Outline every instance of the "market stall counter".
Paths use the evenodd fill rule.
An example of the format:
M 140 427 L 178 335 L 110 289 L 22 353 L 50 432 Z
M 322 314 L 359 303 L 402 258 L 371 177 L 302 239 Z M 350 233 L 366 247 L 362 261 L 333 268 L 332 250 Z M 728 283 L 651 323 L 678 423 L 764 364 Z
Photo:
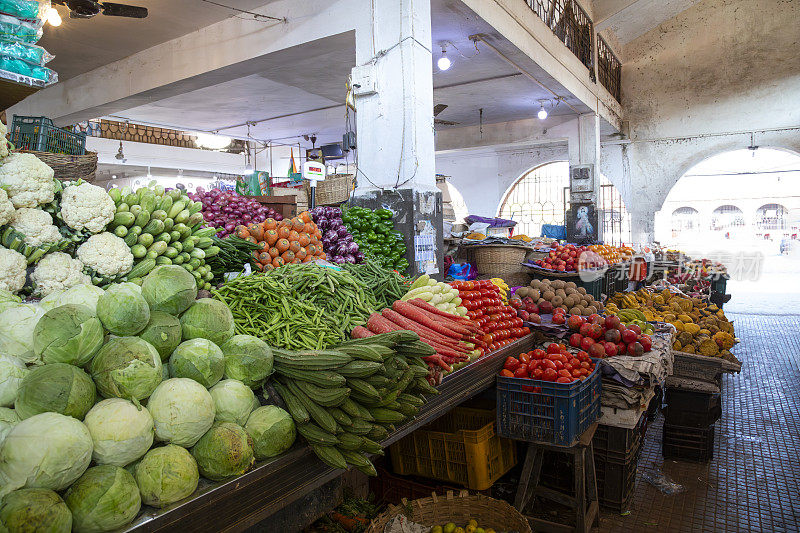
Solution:
M 145 507 L 140 515 L 125 531 L 141 533 L 173 530 L 178 527 L 183 532 L 200 531 L 243 531 L 261 522 L 285 507 L 341 475 L 345 471 L 327 466 L 319 460 L 308 446 L 297 444 L 291 449 L 277 458 L 262 463 L 249 472 L 230 481 L 214 483 L 203 479 L 193 497 L 161 510 Z M 420 410 L 416 418 L 400 427 L 381 443 L 384 448 L 443 415 L 470 398 L 493 386 L 496 375 L 502 367 L 506 357 L 532 348 L 534 334 L 521 338 L 455 372 L 446 376 L 438 387 L 439 394 L 430 398 Z

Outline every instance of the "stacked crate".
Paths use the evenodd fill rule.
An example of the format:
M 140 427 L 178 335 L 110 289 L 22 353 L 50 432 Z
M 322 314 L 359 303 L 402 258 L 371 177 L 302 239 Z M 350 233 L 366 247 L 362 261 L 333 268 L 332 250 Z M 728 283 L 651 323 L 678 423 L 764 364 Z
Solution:
M 715 431 L 714 425 L 721 415 L 721 402 L 720 393 L 704 392 L 671 388 L 666 389 L 664 416 L 665 417 L 662 443 L 662 453 L 665 458 L 669 458 L 707 462 L 713 458 Z

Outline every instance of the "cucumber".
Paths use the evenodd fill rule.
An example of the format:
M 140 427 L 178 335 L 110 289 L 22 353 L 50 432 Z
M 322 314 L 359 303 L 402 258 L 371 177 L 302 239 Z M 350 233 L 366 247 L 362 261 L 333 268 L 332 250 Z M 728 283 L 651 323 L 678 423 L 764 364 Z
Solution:
M 124 202 L 131 206 L 136 205 L 138 205 L 139 201 L 139 199 L 137 195 L 133 193 L 129 193 L 123 198 Z
M 127 234 L 123 239 L 126 244 L 130 247 L 134 246 L 137 242 L 138 237 L 139 233 L 132 231 L 134 230 L 129 230 Z M 139 227 L 134 227 L 137 228 Z
M 183 223 L 187 221 L 190 217 L 191 216 L 188 209 L 184 209 L 178 213 L 174 218 L 174 219 L 176 223 Z
M 394 354 L 394 350 L 378 345 L 352 345 L 339 347 L 342 352 L 364 361 L 371 361 L 379 363 L 383 362 L 384 358 Z
M 415 395 L 407 393 L 403 393 L 398 396 L 398 402 L 413 405 L 417 407 L 420 407 L 425 404 L 424 400 Z
M 175 201 L 180 199 L 183 193 L 178 189 L 170 189 L 172 190 L 166 192 L 166 194 L 170 196 Z
M 159 265 L 168 265 L 172 264 L 172 260 L 169 258 L 163 255 L 156 257 L 156 264 Z
M 342 375 L 346 377 L 361 378 L 365 378 L 377 373 L 383 367 L 382 363 L 369 361 L 357 360 L 351 362 L 337 370 Z
M 192 271 L 193 273 L 194 268 L 191 264 L 187 263 L 177 263 L 177 262 L 174 264 L 178 264 L 180 265 L 186 270 L 191 273 Z M 181 258 L 180 254 L 179 256 L 176 260 L 180 258 Z
M 333 446 L 339 444 L 339 440 L 336 436 L 324 431 L 318 426 L 312 423 L 305 424 L 301 424 L 297 425 L 297 430 L 310 444 L 314 444 L 328 446 Z
M 279 350 L 274 350 L 274 358 L 276 365 L 280 365 L 285 366 L 308 370 L 331 370 L 347 364 L 353 359 L 350 356 L 336 352 L 329 351 L 313 353 L 307 355 L 295 354 Z
M 352 419 L 345 412 L 340 409 L 336 407 L 332 407 L 327 410 L 340 426 L 345 427 L 352 425 Z
M 356 378 L 347 378 L 347 384 L 352 390 L 354 392 L 360 395 L 377 401 L 381 401 L 381 396 L 375 388 L 364 380 Z
M 345 432 L 338 436 L 339 443 L 337 447 L 341 450 L 360 450 L 364 445 L 363 438 L 357 435 L 347 432 Z
M 153 235 L 157 235 L 164 232 L 164 222 L 156 219 L 151 219 L 146 226 L 143 227 L 143 233 L 148 233 Z
M 213 257 L 219 254 L 221 250 L 218 246 L 212 246 L 205 250 L 206 258 Z
M 202 212 L 198 212 L 190 216 L 186 223 L 188 226 L 192 227 L 196 226 L 196 225 L 204 222 L 204 218 Z
M 190 214 L 193 215 L 201 211 L 203 206 L 202 202 L 198 201 L 192 203 L 189 207 Z
M 109 195 L 115 203 L 117 205 L 119 205 L 122 200 L 122 196 L 120 190 L 116 187 L 112 187 L 108 192 Z
M 288 411 L 294 420 L 298 425 L 307 424 L 310 420 L 309 413 L 291 392 L 277 381 L 273 380 L 272 385 L 276 392 L 281 396 Z
M 148 248 L 156 241 L 153 235 L 149 233 L 144 233 L 138 236 L 138 243 Z
M 169 210 L 167 210 L 168 218 L 176 219 L 177 215 L 182 212 L 186 206 L 186 204 L 183 200 L 175 201 Z M 188 214 L 186 218 L 188 220 Z M 180 221 L 182 222 L 186 220 Z
M 321 387 L 325 387 L 332 388 L 345 386 L 346 382 L 345 378 L 336 372 L 327 370 L 304 370 L 290 366 L 286 366 L 276 363 L 275 368 L 277 373 L 292 379 L 305 381 Z
M 217 234 L 217 229 L 213 227 L 209 227 L 207 228 L 203 228 L 198 230 L 193 233 L 193 236 L 200 237 L 200 238 L 205 237 L 211 237 Z
M 333 468 L 338 469 L 347 469 L 347 463 L 341 453 L 337 448 L 330 446 L 324 446 L 311 444 L 311 447 L 314 452 L 324 463 Z
M 351 450 L 343 449 L 339 451 L 348 463 L 358 467 L 366 467 L 372 463 L 361 453 L 357 451 Z
M 144 258 L 147 252 L 146 247 L 141 244 L 136 244 L 131 248 L 131 252 L 135 259 L 139 259 Z
M 324 407 L 336 407 L 342 403 L 349 395 L 350 389 L 345 387 L 331 388 L 319 387 L 306 381 L 299 380 L 294 383 L 299 389 L 316 403 Z
M 182 257 L 184 261 L 184 262 L 188 262 L 191 258 L 189 254 L 184 250 L 184 251 L 180 253 L 180 257 Z
M 382 376 L 376 374 L 376 375 L 371 376 L 364 378 L 365 381 L 377 389 L 381 387 L 388 387 L 392 382 L 388 377 Z
M 144 227 L 150 220 L 150 212 L 144 209 L 136 216 L 135 225 Z
M 123 238 L 127 235 L 128 231 L 126 227 L 121 225 L 114 229 L 114 234 L 118 237 Z
M 180 241 L 182 237 L 180 232 L 176 230 L 173 229 L 173 230 L 169 232 L 170 238 L 170 242 L 179 241 Z
M 203 250 L 199 248 L 195 248 L 190 252 L 190 256 L 193 258 L 200 259 L 204 259 L 206 255 L 204 250 Z
M 153 252 L 158 256 L 162 255 L 168 247 L 167 243 L 163 241 L 155 241 L 148 249 L 148 253 Z
M 393 409 L 400 413 L 409 418 L 416 416 L 420 408 L 410 404 L 397 402 L 393 402 L 392 406 L 397 408 Z
M 195 244 L 194 237 L 189 236 L 191 237 L 188 237 L 182 241 L 183 251 L 187 253 L 187 257 L 189 252 L 191 252 L 194 248 L 194 242 Z
M 164 220 L 164 231 L 171 232 L 174 226 L 174 220 L 168 218 Z
M 130 206 L 126 203 L 122 202 L 117 205 L 116 210 L 117 213 L 122 212 L 128 212 L 130 208 Z
M 135 216 L 137 216 L 142 212 L 143 208 L 139 205 L 131 205 L 130 208 L 130 212 Z
M 128 228 L 134 225 L 136 218 L 137 217 L 127 210 L 123 212 L 118 212 L 115 214 L 111 224 L 113 228 L 121 226 Z
M 192 269 L 196 269 L 200 267 L 202 263 L 202 260 L 197 258 L 192 258 L 189 260 L 189 264 L 194 268 Z
M 128 279 L 137 278 L 141 278 L 145 276 L 156 267 L 156 261 L 153 259 L 145 259 L 135 264 L 131 271 L 127 275 Z
M 362 437 L 363 445 L 363 451 L 368 453 L 372 453 L 381 455 L 385 455 L 383 449 L 378 442 L 374 441 L 367 437 Z
M 171 246 L 175 248 L 179 253 L 183 251 L 183 246 L 181 242 L 177 241 L 173 241 L 169 244 L 171 244 Z
M 162 241 L 168 244 L 171 242 L 171 238 L 170 233 L 164 232 L 163 232 L 155 237 L 155 241 Z
M 153 192 L 149 188 L 146 194 L 141 199 L 140 203 L 146 211 L 151 212 L 157 207 L 158 200 Z
M 158 209 L 164 211 L 164 218 L 166 218 L 168 212 L 171 208 L 174 201 L 172 197 L 168 195 L 164 195 L 161 200 L 158 206 Z
M 187 238 L 192 235 L 191 228 L 184 224 L 180 223 L 176 223 L 172 229 L 179 232 L 182 240 Z
M 185 261 L 185 260 L 180 254 L 174 258 L 172 258 L 173 264 L 178 265 L 182 265 Z
M 370 411 L 376 422 L 383 424 L 394 424 L 399 423 L 405 420 L 406 416 L 399 412 L 384 408 L 377 407 L 379 408 L 372 408 Z
M 177 257 L 179 253 L 174 247 L 170 246 L 169 246 L 164 253 L 164 257 L 168 258 L 173 259 Z
M 207 282 L 210 282 L 214 277 L 214 273 L 210 271 L 209 271 L 204 274 L 203 275 L 203 280 Z
M 347 431 L 360 436 L 365 435 L 373 428 L 373 424 L 363 419 L 359 418 L 352 418 L 352 425 L 348 427 Z
M 384 440 L 388 437 L 388 432 L 383 426 L 377 425 L 373 425 L 372 429 L 365 436 L 373 441 L 380 442 Z
M 199 237 L 199 239 L 196 244 L 197 249 L 198 248 L 203 249 L 209 248 L 212 244 L 213 246 L 213 241 L 208 237 Z
M 283 383 L 288 389 L 298 400 L 308 412 L 311 418 L 324 430 L 330 433 L 336 433 L 337 429 L 337 424 L 335 420 L 327 411 L 317 404 L 311 399 L 298 387 L 296 383 L 286 380 Z
M 151 214 L 151 219 L 162 220 L 160 221 L 165 221 L 167 217 L 167 215 L 166 211 L 159 209 L 154 211 Z

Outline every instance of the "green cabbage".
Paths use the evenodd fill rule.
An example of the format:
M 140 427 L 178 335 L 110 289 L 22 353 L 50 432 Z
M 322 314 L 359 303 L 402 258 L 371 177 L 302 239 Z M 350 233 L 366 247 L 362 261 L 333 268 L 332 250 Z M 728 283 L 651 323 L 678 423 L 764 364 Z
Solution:
M 121 467 L 110 465 L 94 466 L 87 470 L 64 495 L 65 502 L 71 511 L 75 531 L 83 533 L 99 533 L 121 528 L 133 520 L 139 512 L 141 505 L 141 499 L 138 487 L 132 475 Z
M 256 408 L 250 415 L 245 425 L 245 429 L 252 439 L 254 444 L 255 457 L 261 460 L 281 454 L 292 446 L 296 437 L 296 430 L 294 421 L 286 411 L 273 405 Z
M 234 321 L 230 309 L 222 302 L 208 298 L 203 298 L 197 300 L 180 318 L 184 340 L 196 338 L 204 338 L 210 340 L 220 346 L 234 335 Z
M 68 507 L 58 494 L 48 489 L 31 488 L 17 490 L 5 496 L 0 504 L 0 531 L 17 532 L 29 532 L 70 533 L 72 526 L 72 515 Z
M 240 381 L 232 379 L 228 379 L 219 382 L 211 388 L 209 392 L 213 398 L 216 412 L 215 421 L 230 422 L 244 426 L 250 414 L 255 408 L 260 405 L 252 389 Z
M 163 381 L 156 389 L 148 400 L 148 408 L 154 420 L 156 439 L 189 448 L 194 445 L 213 423 L 215 414 L 214 402 L 208 390 L 196 381 L 186 378 L 174 378 Z
M 198 290 L 194 276 L 181 266 L 173 265 L 163 265 L 157 267 L 144 278 L 142 285 L 142 294 L 150 307 L 151 311 L 163 311 L 173 315 L 177 315 L 187 310 L 193 303 L 197 296 Z
M 225 358 L 225 377 L 239 380 L 252 388 L 262 385 L 273 371 L 273 356 L 271 348 L 262 340 L 250 335 L 235 335 L 220 347 Z
M 120 398 L 109 398 L 96 404 L 87 414 L 84 421 L 92 437 L 93 443 L 93 459 L 96 464 L 109 464 L 117 466 L 124 466 L 142 457 L 152 445 L 154 438 L 154 423 L 152 417 L 147 409 Z
M 34 350 L 36 354 L 45 364 L 58 362 L 71 364 L 82 367 L 90 361 L 103 344 L 105 332 L 100 321 L 88 307 L 75 304 L 67 304 L 47 311 L 39 320 L 34 330 Z
M 197 462 L 201 475 L 211 480 L 217 481 L 243 474 L 255 463 L 252 440 L 244 429 L 236 424 L 225 422 L 217 422 L 208 430 L 190 451 Z
M 225 369 L 225 359 L 222 352 L 218 346 L 209 340 L 201 338 L 196 338 L 185 341 L 178 346 L 169 358 L 170 377 L 187 378 L 193 379 L 207 388 L 212 386 L 221 379 Z
M 185 448 L 172 444 L 150 450 L 136 465 L 134 476 L 139 488 L 143 503 L 156 507 L 162 507 L 188 497 L 196 490 L 199 482 L 199 473 L 197 463 L 191 454 Z
M 7 307 L 0 312 L 0 352 L 17 357 L 25 363 L 35 363 L 39 362 L 33 348 L 33 332 L 38 321 L 45 312 L 38 306 L 31 304 L 15 304 Z
M 132 283 L 112 284 L 99 299 L 97 305 L 97 315 L 105 328 L 114 335 L 125 336 L 135 335 L 144 329 L 150 320 L 150 310 L 146 301 L 142 295 L 140 287 Z
M 91 462 L 93 444 L 90 433 L 83 423 L 71 417 L 51 412 L 47 412 L 23 420 L 16 425 L 6 437 L 0 450 L 0 497 L 9 492 L 21 488 L 43 488 L 59 491 L 66 488 L 82 475 Z
M 86 373 L 78 367 L 64 363 L 55 363 L 34 368 L 29 371 L 22 380 L 15 403 L 15 410 L 20 419 L 27 419 L 35 415 L 46 412 L 55 412 L 82 420 L 94 404 L 96 399 L 96 392 L 95 385 Z
M 14 410 L 4 407 L 0 407 L 0 447 L 8 434 L 21 420 Z
M 118 337 L 110 339 L 100 350 L 93 359 L 90 367 L 92 376 L 101 395 L 106 398 L 117 397 L 135 400 L 140 400 L 148 397 L 162 380 L 162 365 L 160 356 L 155 348 L 147 342 L 137 337 Z
M 165 362 L 181 342 L 182 332 L 179 319 L 162 311 L 151 311 L 150 320 L 145 328 L 138 336 L 153 345 L 160 354 L 162 362 Z
M 24 363 L 16 357 L 0 353 L 0 406 L 7 407 L 13 405 L 16 398 L 19 386 L 23 378 L 28 371 Z
M 79 284 L 64 290 L 54 291 L 41 300 L 39 304 L 45 312 L 57 307 L 68 304 L 72 304 L 83 305 L 89 308 L 96 314 L 97 304 L 99 299 L 104 293 L 103 289 L 94 285 L 84 284 Z

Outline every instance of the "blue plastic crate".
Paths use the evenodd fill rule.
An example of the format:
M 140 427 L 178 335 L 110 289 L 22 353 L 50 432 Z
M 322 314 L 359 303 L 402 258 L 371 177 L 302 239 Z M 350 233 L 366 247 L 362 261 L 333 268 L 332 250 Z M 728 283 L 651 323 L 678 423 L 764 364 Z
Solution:
M 501 437 L 524 441 L 546 443 L 561 446 L 573 446 L 580 436 L 600 415 L 601 376 L 598 361 L 595 360 L 595 369 L 585 380 L 567 384 L 561 384 L 547 381 L 497 376 L 497 405 L 498 433 Z
M 46 152 L 70 155 L 85 155 L 86 134 L 81 133 L 75 133 L 55 126 L 48 117 L 19 116 L 15 114 L 10 131 L 10 138 L 16 149 Z

